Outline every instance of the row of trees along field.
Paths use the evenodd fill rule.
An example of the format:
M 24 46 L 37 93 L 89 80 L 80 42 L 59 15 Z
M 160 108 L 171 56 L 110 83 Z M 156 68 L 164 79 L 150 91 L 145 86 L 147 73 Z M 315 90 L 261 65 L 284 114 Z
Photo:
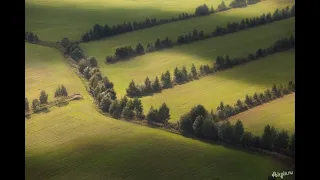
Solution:
M 108 113 L 114 118 L 118 119 L 122 117 L 129 120 L 132 119 L 144 119 L 145 117 L 143 113 L 143 106 L 141 102 L 138 98 L 132 99 L 134 100 L 129 99 L 125 96 L 119 100 L 117 99 L 115 90 L 114 89 L 114 83 L 109 80 L 106 76 L 102 77 L 102 75 L 98 67 L 97 61 L 95 57 L 89 57 L 87 58 L 83 57 L 78 63 L 78 69 L 81 74 L 89 81 L 89 86 L 90 92 L 94 98 L 97 105 L 103 112 Z
M 118 61 L 123 60 L 147 53 L 160 50 L 166 48 L 172 47 L 176 45 L 180 45 L 206 39 L 224 35 L 226 34 L 235 32 L 258 26 L 276 21 L 278 21 L 289 18 L 295 16 L 295 5 L 293 5 L 290 10 L 289 6 L 281 10 L 276 9 L 273 14 L 269 13 L 267 15 L 263 14 L 259 17 L 242 19 L 240 22 L 234 22 L 232 23 L 228 22 L 226 27 L 217 26 L 214 31 L 210 34 L 204 34 L 203 30 L 199 30 L 195 29 L 187 34 L 182 35 L 178 36 L 176 42 L 173 41 L 167 37 L 163 41 L 157 38 L 154 43 L 148 43 L 146 49 L 145 49 L 141 43 L 138 43 L 135 48 L 128 46 L 120 47 L 116 49 L 114 55 L 106 57 L 106 63 L 113 63 Z
M 290 138 L 287 131 L 283 130 L 278 132 L 274 127 L 270 127 L 269 125 L 265 126 L 263 135 L 261 137 L 255 136 L 250 132 L 244 131 L 244 127 L 241 121 L 239 120 L 233 125 L 228 121 L 224 122 L 220 122 L 216 121 L 214 114 L 210 113 L 201 105 L 198 105 L 194 107 L 189 112 L 181 116 L 178 124 L 180 132 L 186 135 L 188 134 L 194 135 L 202 139 L 209 139 L 215 141 L 222 141 L 229 144 L 236 145 L 241 145 L 244 147 L 250 147 L 264 149 L 269 151 L 273 151 L 290 156 L 294 157 L 295 147 L 295 133 Z
M 150 28 L 156 26 L 169 23 L 201 16 L 213 14 L 219 12 L 225 11 L 233 7 L 229 6 L 231 7 L 228 8 L 223 0 L 222 3 L 221 2 L 215 10 L 212 5 L 210 9 L 209 8 L 206 4 L 204 4 L 197 7 L 196 6 L 195 13 L 193 14 L 183 13 L 178 15 L 178 17 L 173 17 L 170 19 L 162 19 L 158 20 L 155 18 L 146 18 L 146 20 L 141 22 L 136 22 L 136 21 L 120 24 L 112 25 L 112 26 L 107 24 L 103 26 L 99 24 L 95 24 L 92 29 L 91 29 L 82 36 L 82 40 L 83 42 L 87 42 L 117 35 L 142 29 Z M 248 0 L 248 3 L 249 4 L 253 4 L 249 2 L 258 2 L 261 0 Z
M 37 99 L 33 99 L 32 102 L 32 110 L 35 114 L 36 113 L 44 109 L 46 109 L 46 105 L 48 104 L 48 95 L 43 89 L 40 93 L 39 100 Z M 61 85 L 56 89 L 54 97 L 56 98 L 63 97 L 67 97 L 68 95 L 68 93 L 64 85 Z M 25 113 L 29 113 L 30 111 L 29 102 L 27 98 L 25 96 Z
M 73 42 L 68 39 L 69 38 L 64 37 L 61 41 L 61 43 L 60 41 L 61 46 L 65 48 L 65 54 L 69 54 L 73 60 L 76 60 L 74 61 L 79 62 L 79 60 L 85 57 L 84 55 L 84 51 L 80 48 L 79 43 L 80 42 Z
M 32 32 L 25 32 L 25 39 L 26 41 L 34 43 L 35 42 L 39 42 L 39 38 L 38 35 Z
M 285 95 L 295 92 L 295 84 L 291 81 L 290 81 L 287 86 L 279 85 L 278 86 L 274 85 L 273 85 L 271 89 L 272 90 L 268 89 L 262 93 L 257 93 L 257 92 L 252 96 L 246 95 L 244 101 L 241 101 L 239 98 L 237 101 L 233 106 L 229 105 L 224 105 L 223 101 L 220 104 L 216 109 L 216 113 L 214 113 L 212 109 L 211 113 L 216 120 L 224 120 L 230 117 L 250 109 L 256 106 L 258 106 L 276 99 L 281 98 Z
M 259 48 L 255 53 L 249 53 L 247 57 L 243 57 L 231 58 L 227 55 L 225 57 L 221 56 L 217 57 L 211 68 L 209 65 L 201 65 L 198 72 L 196 68 L 193 63 L 189 73 L 184 65 L 180 70 L 177 66 L 174 70 L 173 79 L 171 77 L 169 70 L 162 74 L 160 80 L 157 76 L 152 82 L 147 76 L 143 85 L 136 85 L 133 79 L 129 84 L 129 86 L 126 90 L 127 96 L 132 97 L 138 97 L 150 95 L 154 93 L 158 93 L 162 91 L 162 89 L 172 88 L 174 85 L 186 83 L 198 79 L 202 76 L 222 70 L 230 68 L 234 66 L 246 63 L 266 56 L 272 54 L 290 49 L 295 47 L 295 39 L 292 35 L 288 38 L 286 37 L 278 40 L 272 45 L 270 47 L 263 49 Z

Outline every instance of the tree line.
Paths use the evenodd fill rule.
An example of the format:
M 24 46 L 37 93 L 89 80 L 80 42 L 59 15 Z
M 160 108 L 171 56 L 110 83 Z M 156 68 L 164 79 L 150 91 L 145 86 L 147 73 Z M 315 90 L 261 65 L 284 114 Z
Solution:
M 25 32 L 25 39 L 26 41 L 34 43 L 35 42 L 39 42 L 40 39 L 39 39 L 38 35 L 32 32 Z
M 191 32 L 178 36 L 176 41 L 173 41 L 167 37 L 163 41 L 157 38 L 154 43 L 148 43 L 146 49 L 144 48 L 142 44 L 138 44 L 135 49 L 130 46 L 121 47 L 116 49 L 114 56 L 106 56 L 106 63 L 113 63 L 120 60 L 125 59 L 131 58 L 137 55 L 142 55 L 151 52 L 160 50 L 165 48 L 169 48 L 178 45 L 186 44 L 197 41 L 224 35 L 230 33 L 236 32 L 242 30 L 273 22 L 278 21 L 289 18 L 295 16 L 295 4 L 290 9 L 288 5 L 287 7 L 282 9 L 283 10 L 276 9 L 273 14 L 269 13 L 267 14 L 263 14 L 259 17 L 249 18 L 245 18 L 238 22 L 234 22 L 232 23 L 228 22 L 226 27 L 217 26 L 211 34 L 204 34 L 204 31 L 195 29 Z
M 60 41 L 61 46 L 65 48 L 65 54 L 69 54 L 72 58 L 73 59 L 77 62 L 79 62 L 80 59 L 84 58 L 84 51 L 80 48 L 79 43 L 80 42 L 73 42 L 68 39 L 69 38 L 64 37 L 61 41 L 61 43 Z
M 31 104 L 32 110 L 35 114 L 36 113 L 46 108 L 46 106 L 44 106 L 48 104 L 48 94 L 44 91 L 46 90 L 42 90 L 40 93 L 39 99 L 33 99 Z M 64 85 L 61 85 L 56 89 L 54 97 L 56 98 L 63 97 L 67 97 L 68 95 L 68 93 Z M 25 113 L 29 113 L 30 111 L 29 102 L 26 96 L 25 99 Z
M 151 106 L 147 114 L 146 118 L 148 122 L 155 122 L 165 124 L 167 124 L 170 118 L 170 110 L 166 103 L 164 103 L 160 106 L 159 110 L 155 108 L 152 107 L 154 106 Z
M 235 0 L 231 2 L 229 6 L 231 7 L 229 8 L 233 8 L 246 7 L 248 5 L 257 3 L 261 1 L 262 0 Z
M 215 10 L 212 5 L 210 9 L 209 9 L 207 5 L 205 4 L 199 6 L 195 8 L 195 12 L 194 14 L 182 13 L 177 16 L 178 17 L 173 17 L 170 19 L 162 19 L 158 20 L 155 18 L 146 18 L 144 21 L 140 22 L 135 21 L 131 22 L 125 22 L 121 24 L 111 25 L 106 24 L 106 25 L 95 24 L 90 30 L 83 35 L 81 39 L 83 42 L 87 42 L 100 39 L 102 38 L 114 36 L 116 35 L 134 31 L 153 27 L 156 26 L 169 23 L 192 18 L 200 16 L 208 15 L 228 10 L 233 7 L 228 8 L 224 2 L 223 0 L 222 3 L 218 5 L 218 6 Z M 255 0 L 250 0 L 253 1 L 257 1 Z
M 250 132 L 245 131 L 242 123 L 239 119 L 233 126 L 229 121 L 223 122 L 218 122 L 214 114 L 210 113 L 201 105 L 196 105 L 198 106 L 193 107 L 189 112 L 181 116 L 178 123 L 179 131 L 185 135 L 193 135 L 199 138 L 204 139 L 209 139 L 215 141 L 222 141 L 229 144 L 236 145 L 241 145 L 246 148 L 247 147 L 251 147 L 273 151 L 286 155 L 293 156 L 295 151 L 295 133 L 290 138 L 287 131 L 283 130 L 278 132 L 274 127 L 269 125 L 265 126 L 263 136 L 255 136 Z
M 214 64 L 213 71 L 215 71 L 227 69 L 237 65 L 246 63 L 251 61 L 256 60 L 275 53 L 285 51 L 295 47 L 295 38 L 292 34 L 289 38 L 285 37 L 280 39 L 275 42 L 269 47 L 264 49 L 262 48 L 257 49 L 255 53 L 249 53 L 247 57 L 237 57 L 232 59 L 227 54 L 225 57 L 221 56 L 218 56 Z
M 278 40 L 272 45 L 269 47 L 264 49 L 260 48 L 254 53 L 249 53 L 247 57 L 242 57 L 230 58 L 227 54 L 225 57 L 221 56 L 217 57 L 211 68 L 209 65 L 201 65 L 198 71 L 193 63 L 189 73 L 184 65 L 181 70 L 177 67 L 174 69 L 173 78 L 172 80 L 171 75 L 168 70 L 162 74 L 160 80 L 157 76 L 152 82 L 147 76 L 143 85 L 138 85 L 132 80 L 126 90 L 127 96 L 132 97 L 140 97 L 150 95 L 161 92 L 163 88 L 164 89 L 172 88 L 174 85 L 186 83 L 191 81 L 199 79 L 199 77 L 207 75 L 218 71 L 227 69 L 237 65 L 243 64 L 266 56 L 275 53 L 287 50 L 295 47 L 295 38 L 291 35 L 289 38 L 285 37 Z
M 81 74 L 89 81 L 89 90 L 93 97 L 94 97 L 95 101 L 98 106 L 103 112 L 108 113 L 114 118 L 118 119 L 122 117 L 128 120 L 134 119 L 138 119 L 142 120 L 146 117 L 143 113 L 143 106 L 141 102 L 138 98 L 133 99 L 129 99 L 125 96 L 118 100 L 114 88 L 114 83 L 109 80 L 106 76 L 102 77 L 102 75 L 98 67 L 97 61 L 95 57 L 89 57 L 87 58 L 83 58 L 79 61 L 78 65 L 78 69 Z
M 143 106 L 141 100 L 137 98 L 132 99 L 128 99 L 126 95 L 119 100 L 117 99 L 115 90 L 114 89 L 114 83 L 109 80 L 108 77 L 102 77 L 100 70 L 99 70 L 97 61 L 95 57 L 87 57 L 80 60 L 78 64 L 78 69 L 81 74 L 89 81 L 89 86 L 90 92 L 94 98 L 99 107 L 103 112 L 108 113 L 113 117 L 117 119 L 122 118 L 128 120 L 137 119 L 142 120 L 147 119 L 148 122 L 167 123 L 170 118 L 169 109 L 165 103 L 163 103 L 159 110 L 151 107 L 146 118 L 143 112 Z M 153 89 L 156 89 L 156 85 L 153 84 Z M 157 84 L 160 86 L 159 80 Z
M 217 108 L 217 110 L 215 114 L 212 110 L 211 113 L 215 119 L 220 120 L 224 120 L 230 117 L 250 109 L 254 107 L 258 106 L 276 99 L 281 98 L 285 95 L 295 92 L 295 84 L 291 81 L 290 81 L 287 86 L 280 85 L 276 86 L 277 85 L 273 85 L 272 88 L 260 93 L 255 92 L 252 96 L 246 95 L 244 101 L 241 101 L 239 98 L 237 101 L 233 106 L 227 105 L 229 104 L 225 105 L 222 101 L 220 104 Z
M 100 110 L 111 115 L 113 117 L 117 119 L 122 117 L 126 119 L 134 119 L 132 118 L 144 119 L 143 108 L 142 104 L 140 100 L 136 98 L 134 100 L 130 100 L 125 96 L 119 100 L 117 98 L 116 93 L 114 89 L 114 83 L 109 80 L 108 77 L 102 75 L 98 66 L 98 63 L 95 57 L 85 57 L 83 51 L 79 46 L 79 42 L 70 42 L 68 38 L 62 38 L 61 45 L 66 49 L 66 53 L 70 55 L 77 63 L 78 67 L 78 70 L 85 79 L 88 80 L 89 92 L 93 97 Z
M 177 84 L 181 84 L 197 79 L 201 76 L 210 73 L 212 68 L 209 67 L 209 65 L 201 65 L 200 68 L 200 72 L 197 71 L 195 66 L 196 65 L 192 64 L 191 71 L 189 74 L 185 66 L 183 66 L 180 70 L 177 66 L 174 70 L 173 78 L 171 78 L 171 74 L 168 69 L 165 73 L 162 73 L 160 79 L 156 76 L 154 80 L 152 82 L 147 76 L 146 78 L 143 85 L 136 85 L 134 81 L 132 80 L 129 84 L 128 88 L 126 90 L 127 96 L 132 97 L 138 97 L 145 96 L 160 92 L 164 89 L 172 88 L 173 86 Z

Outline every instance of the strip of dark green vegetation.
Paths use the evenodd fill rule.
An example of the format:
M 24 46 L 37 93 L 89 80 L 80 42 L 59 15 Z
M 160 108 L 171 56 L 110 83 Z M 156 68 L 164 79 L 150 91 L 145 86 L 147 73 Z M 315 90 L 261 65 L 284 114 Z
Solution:
M 259 0 L 249 0 L 246 3 L 245 1 L 240 3 L 236 0 L 230 5 L 229 9 L 225 4 L 223 0 L 221 4 L 219 4 L 216 10 L 211 6 L 210 11 L 206 4 L 198 6 L 195 10 L 195 14 L 191 14 L 185 13 L 179 14 L 178 17 L 172 17 L 172 19 L 162 19 L 158 20 L 158 22 L 156 18 L 146 18 L 146 20 L 142 22 L 137 22 L 135 21 L 121 24 L 113 25 L 112 26 L 107 24 L 103 26 L 99 24 L 95 24 L 92 29 L 91 29 L 82 36 L 82 41 L 87 42 L 96 40 L 107 37 L 110 37 L 125 33 L 139 30 L 149 28 L 160 25 L 188 19 L 197 17 L 204 16 L 228 10 L 232 8 L 245 7 L 250 4 L 254 4 L 261 1 Z
M 277 9 L 275 11 L 273 14 L 269 13 L 267 15 L 263 14 L 259 17 L 251 18 L 247 18 L 243 19 L 239 22 L 228 23 L 227 27 L 223 27 L 217 26 L 213 32 L 209 34 L 204 34 L 203 30 L 195 30 L 186 34 L 178 36 L 176 42 L 173 41 L 167 37 L 163 40 L 157 38 L 154 44 L 148 42 L 146 50 L 139 42 L 136 46 L 136 49 L 131 46 L 126 46 L 117 48 L 113 56 L 106 56 L 106 63 L 114 63 L 121 60 L 126 60 L 136 56 L 138 56 L 168 48 L 175 46 L 189 43 L 225 35 L 231 33 L 232 33 L 270 23 L 290 18 L 295 16 L 295 5 L 293 5 L 290 10 L 289 6 L 281 10 Z
M 130 97 L 141 97 L 151 95 L 155 93 L 160 93 L 164 89 L 172 88 L 174 85 L 187 83 L 193 80 L 196 80 L 206 75 L 215 73 L 215 72 L 231 68 L 235 66 L 239 65 L 265 57 L 272 54 L 288 50 L 295 47 L 295 39 L 292 35 L 288 38 L 283 38 L 277 41 L 272 45 L 268 48 L 264 49 L 259 48 L 254 54 L 250 53 L 247 57 L 242 57 L 230 58 L 227 54 L 225 57 L 221 56 L 217 57 L 211 68 L 209 65 L 201 65 L 199 74 L 196 68 L 193 64 L 189 74 L 184 65 L 180 71 L 177 66 L 174 70 L 174 76 L 172 81 L 170 71 L 168 69 L 163 75 L 163 72 L 159 81 L 157 75 L 152 83 L 148 76 L 147 76 L 143 85 L 136 85 L 133 79 L 126 90 L 127 94 L 126 95 Z
M 289 136 L 287 131 L 283 130 L 281 132 L 277 132 L 275 128 L 268 125 L 265 128 L 262 137 L 255 136 L 250 132 L 245 132 L 242 122 L 238 120 L 235 125 L 231 125 L 229 121 L 219 121 L 219 116 L 222 113 L 226 113 L 225 109 L 229 109 L 230 105 L 228 108 L 222 104 L 218 107 L 219 115 L 213 113 L 214 112 L 209 113 L 202 105 L 198 105 L 194 107 L 187 113 L 181 116 L 178 125 L 179 130 L 182 134 L 196 136 L 197 138 L 210 140 L 215 141 L 221 141 L 235 146 L 241 145 L 246 148 L 256 148 L 273 152 L 276 152 L 284 155 L 289 156 L 294 158 L 295 146 L 294 148 L 295 139 L 295 135 L 293 134 L 289 143 Z M 244 107 L 236 104 L 234 109 L 239 110 Z M 288 91 L 290 89 L 284 88 Z M 281 91 L 277 91 L 277 93 Z

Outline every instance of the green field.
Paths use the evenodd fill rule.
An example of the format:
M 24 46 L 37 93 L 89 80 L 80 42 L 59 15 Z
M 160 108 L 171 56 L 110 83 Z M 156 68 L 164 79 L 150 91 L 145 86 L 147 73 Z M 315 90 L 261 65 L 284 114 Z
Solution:
M 68 63 L 61 54 L 58 50 L 52 48 L 26 43 L 25 44 L 25 95 L 28 99 L 30 104 L 34 98 L 39 98 L 41 90 L 45 90 L 49 95 L 48 99 L 49 101 L 53 100 L 55 91 L 58 86 L 62 84 L 67 88 L 69 94 L 79 93 L 85 95 L 86 90 L 84 86 L 81 82 L 79 78 L 72 70 Z
M 66 86 L 69 94 L 80 93 L 85 99 L 71 102 L 61 107 L 54 106 L 47 111 L 33 114 L 25 119 L 25 179 L 35 180 L 42 179 L 55 180 L 66 179 L 70 180 L 87 179 L 93 180 L 108 179 L 118 180 L 123 179 L 208 179 L 232 180 L 265 179 L 275 171 L 281 172 L 289 170 L 284 164 L 273 158 L 255 153 L 206 143 L 162 130 L 114 119 L 99 113 L 93 99 L 86 90 L 84 84 L 58 50 L 25 42 L 25 94 L 31 106 L 32 98 L 39 98 L 40 90 L 45 90 L 49 95 L 49 101 L 53 100 L 55 89 L 62 84 Z M 132 79 L 140 85 L 148 75 L 153 81 L 155 76 L 169 70 L 186 65 L 189 71 L 192 62 L 198 67 L 202 64 L 212 64 L 216 56 L 227 54 L 232 57 L 244 56 L 261 48 L 267 47 L 280 38 L 294 34 L 295 28 L 295 18 L 292 18 L 251 29 L 172 48 L 109 65 L 104 63 L 105 56 L 113 54 L 116 47 L 128 45 L 135 45 L 139 42 L 144 44 L 166 36 L 175 38 L 182 33 L 191 31 L 195 28 L 210 32 L 218 25 L 224 26 L 228 22 L 237 21 L 245 17 L 259 16 L 263 13 L 272 12 L 276 9 L 294 4 L 294 0 L 266 0 L 256 4 L 207 16 L 163 25 L 139 31 L 124 34 L 94 42 L 80 44 L 86 54 L 97 57 L 100 70 L 114 83 L 118 99 L 125 94 L 125 90 Z M 25 0 L 26 30 L 34 32 L 43 40 L 56 42 L 65 37 L 78 40 L 81 35 L 95 24 L 113 24 L 136 20 L 145 20 L 146 17 L 169 18 L 183 12 L 194 13 L 195 7 L 204 3 L 216 8 L 221 0 L 90 0 Z M 245 95 L 263 91 L 275 84 L 286 84 L 295 78 L 295 50 L 290 50 L 207 76 L 183 85 L 179 85 L 152 96 L 142 98 L 145 115 L 151 105 L 157 108 L 165 101 L 169 107 L 171 116 L 170 122 L 175 123 L 181 115 L 197 104 L 203 104 L 208 110 L 215 109 L 221 101 L 233 105 L 237 99 L 244 99 Z M 247 129 L 258 135 L 267 123 L 278 128 L 284 128 L 291 133 L 294 129 L 294 95 L 288 95 L 282 99 L 276 100 L 232 117 L 232 122 L 239 118 Z M 232 0 L 225 0 L 228 5 Z
M 204 3 L 215 8 L 221 3 L 221 0 L 172 0 L 168 1 L 154 0 L 152 2 L 145 0 L 110 0 L 106 1 L 100 0 L 53 0 L 49 1 L 41 0 L 26 0 L 25 6 L 26 20 L 26 31 L 32 31 L 39 35 L 41 39 L 53 41 L 59 41 L 64 37 L 68 37 L 72 39 L 80 39 L 84 32 L 91 28 L 95 23 L 106 24 L 116 24 L 131 21 L 141 21 L 148 17 L 154 17 L 158 19 L 176 17 L 180 13 L 184 12 L 193 13 L 196 7 Z M 243 9 L 242 8 L 233 10 L 229 13 L 220 13 L 224 15 L 217 14 L 209 17 L 201 18 L 174 23 L 170 25 L 165 25 L 165 27 L 155 31 L 151 30 L 160 36 L 169 35 L 174 35 L 169 31 L 184 32 L 184 26 L 188 31 L 194 28 L 206 28 L 211 31 L 217 24 L 215 23 L 208 23 L 208 21 L 221 23 L 220 22 L 226 23 L 226 20 L 231 21 L 239 19 L 243 17 L 259 15 L 263 12 L 267 12 L 272 11 L 278 7 L 282 8 L 293 4 L 293 0 L 267 0 Z M 114 42 L 117 46 L 129 43 L 122 40 L 129 36 L 123 36 L 104 43 L 100 45 L 105 46 L 106 52 Z M 141 40 L 141 36 L 155 36 L 155 34 L 142 32 L 140 34 L 132 33 L 134 40 Z M 232 0 L 225 0 L 227 6 Z M 132 42 L 136 45 L 136 41 Z M 131 40 L 131 35 L 129 35 Z
M 159 76 L 167 70 L 173 71 L 176 66 L 181 68 L 183 64 L 190 70 L 192 62 L 198 67 L 202 64 L 207 64 L 211 65 L 217 56 L 227 54 L 233 57 L 242 56 L 246 56 L 250 53 L 254 52 L 259 48 L 268 47 L 277 40 L 284 37 L 294 34 L 294 30 L 295 18 L 291 18 L 289 19 L 243 31 L 201 41 L 193 43 L 187 45 L 177 46 L 173 48 L 136 57 L 128 61 L 124 61 L 109 65 L 100 62 L 100 68 L 104 75 L 107 75 L 115 84 L 115 89 L 120 97 L 121 96 L 125 95 L 125 90 L 128 86 L 130 81 L 133 80 L 139 84 L 143 83 L 146 77 L 154 79 L 156 75 Z M 105 56 L 105 53 L 96 51 L 92 54 L 101 60 Z
M 222 100 L 226 104 L 230 104 L 232 105 L 236 103 L 237 99 L 244 99 L 246 94 L 252 95 L 256 92 L 260 92 L 272 87 L 275 84 L 286 84 L 295 78 L 295 50 L 290 50 L 290 51 L 274 54 L 263 59 L 252 62 L 223 71 L 202 78 L 183 85 L 176 86 L 172 89 L 168 89 L 164 90 L 160 93 L 142 98 L 144 109 L 148 111 L 150 106 L 159 107 L 164 101 L 170 108 L 171 122 L 176 122 L 182 114 L 186 113 L 194 106 L 198 104 L 204 105 L 207 109 L 216 108 Z
M 64 0 L 26 0 L 25 3 L 26 25 L 26 31 L 32 31 L 39 35 L 41 39 L 53 41 L 58 41 L 65 37 L 78 40 L 88 29 L 92 28 L 94 24 L 98 23 L 103 24 L 116 24 L 131 21 L 144 21 L 148 17 L 154 17 L 158 19 L 177 17 L 179 13 L 186 12 L 193 13 L 196 7 L 204 3 L 215 8 L 221 3 L 221 0 L 172 0 L 168 1 L 156 0 L 151 1 L 145 0 Z M 225 0 L 226 4 L 230 4 L 231 0 Z
M 124 34 L 120 36 L 116 36 L 109 38 L 103 40 L 86 43 L 82 43 L 81 46 L 85 51 L 89 55 L 96 56 L 101 63 L 103 63 L 107 55 L 113 55 L 116 48 L 121 47 L 125 45 L 131 45 L 135 47 L 139 42 L 143 44 L 145 48 L 148 43 L 154 43 L 157 38 L 163 39 L 167 36 L 176 42 L 177 37 L 182 34 L 191 32 L 195 29 L 202 30 L 206 33 L 211 33 L 215 29 L 217 25 L 224 27 L 226 26 L 228 22 L 237 22 L 244 18 L 254 17 L 262 15 L 263 13 L 274 12 L 275 9 L 279 8 L 283 8 L 290 4 L 290 6 L 294 3 L 291 1 L 276 1 L 272 0 L 270 1 L 265 1 L 243 8 L 233 9 L 223 12 L 199 18 L 195 18 L 183 21 L 180 21 L 138 31 Z
M 237 119 L 240 119 L 243 123 L 246 129 L 247 130 L 257 135 L 261 135 L 263 132 L 263 127 L 268 124 L 271 125 L 280 130 L 285 129 L 291 134 L 295 131 L 295 94 L 291 94 L 284 97 L 254 108 L 234 116 L 230 118 L 231 123 L 235 123 Z
M 212 145 L 163 131 L 108 118 L 98 113 L 89 100 L 71 102 L 63 108 L 53 107 L 49 113 L 32 115 L 31 119 L 25 120 L 25 139 L 26 143 L 25 150 L 25 171 L 26 179 L 121 179 L 164 179 L 211 179 L 215 177 L 225 180 L 237 178 L 245 180 L 250 179 L 264 179 L 274 171 L 281 171 L 287 168 L 271 158 L 231 149 L 218 145 Z

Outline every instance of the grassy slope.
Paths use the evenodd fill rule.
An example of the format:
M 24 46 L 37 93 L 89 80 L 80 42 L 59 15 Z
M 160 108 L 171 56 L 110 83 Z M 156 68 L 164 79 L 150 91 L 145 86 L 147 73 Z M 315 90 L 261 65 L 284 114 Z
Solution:
M 246 18 L 259 16 L 263 13 L 274 12 L 275 9 L 279 8 L 283 8 L 288 5 L 292 5 L 294 1 L 290 1 L 268 0 L 270 1 L 265 1 L 243 8 L 234 9 L 227 11 L 203 17 L 190 19 L 184 21 L 180 21 L 159 26 L 130 33 L 124 34 L 120 36 L 116 36 L 109 38 L 103 40 L 86 43 L 81 44 L 81 45 L 87 53 L 89 55 L 96 56 L 102 63 L 107 55 L 113 55 L 115 49 L 125 45 L 129 45 L 136 46 L 138 42 L 141 42 L 146 48 L 146 44 L 151 42 L 154 43 L 157 38 L 163 39 L 167 36 L 175 41 L 178 35 L 192 31 L 195 29 L 202 30 L 206 33 L 212 32 L 217 25 L 226 26 L 227 22 L 235 22 L 239 21 L 243 18 Z
M 153 79 L 157 75 L 159 76 L 167 70 L 173 71 L 176 66 L 182 67 L 184 64 L 189 70 L 193 62 L 198 68 L 202 64 L 207 64 L 212 65 L 213 60 L 219 55 L 223 55 L 228 54 L 233 57 L 238 56 L 247 56 L 248 53 L 255 52 L 258 47 L 267 47 L 280 38 L 293 34 L 294 30 L 295 18 L 290 19 L 251 29 L 235 33 L 220 37 L 210 39 L 176 47 L 159 52 L 155 52 L 126 61 L 120 62 L 110 65 L 102 64 L 100 63 L 100 68 L 104 74 L 108 76 L 115 84 L 115 88 L 118 94 L 122 97 L 125 93 L 125 90 L 132 79 L 137 83 L 143 83 L 146 76 L 148 76 Z M 104 53 L 94 54 L 101 59 Z
M 114 24 L 132 21 L 140 21 L 145 20 L 146 17 L 154 17 L 158 19 L 163 18 L 170 18 L 183 12 L 194 13 L 195 7 L 204 3 L 215 8 L 216 8 L 221 1 L 219 0 L 169 0 L 171 1 L 153 0 L 152 2 L 145 0 L 107 0 L 55 0 L 48 1 L 44 0 L 26 0 L 26 30 L 36 32 L 43 40 L 57 41 L 66 36 L 72 39 L 79 39 L 83 33 L 93 26 L 95 23 L 106 24 Z M 231 0 L 226 0 L 228 5 Z
M 148 179 L 152 177 L 156 179 L 211 179 L 215 176 L 225 180 L 232 179 L 264 179 L 274 171 L 281 171 L 285 169 L 283 165 L 269 158 L 250 153 L 235 150 L 215 145 L 211 145 L 195 140 L 190 139 L 171 133 L 108 118 L 98 113 L 89 100 L 72 101 L 68 106 L 60 108 L 55 107 L 45 114 L 35 114 L 25 121 L 26 130 L 25 135 L 26 142 L 25 159 L 25 171 L 26 179 Z M 246 166 L 242 166 L 245 161 Z
M 290 80 L 294 80 L 295 75 L 294 71 L 295 67 L 295 54 L 294 49 L 290 51 L 284 52 L 272 55 L 260 60 L 248 63 L 244 65 L 235 67 L 231 69 L 217 73 L 183 85 L 176 86 L 172 89 L 165 90 L 161 93 L 142 98 L 143 105 L 146 112 L 148 111 L 150 106 L 159 107 L 165 101 L 170 108 L 170 113 L 172 118 L 170 122 L 176 122 L 182 114 L 190 110 L 190 108 L 198 104 L 203 104 L 208 109 L 214 108 L 214 111 L 222 100 L 225 104 L 234 104 L 239 97 L 243 99 L 247 93 L 251 95 L 255 92 L 263 91 L 272 87 L 273 84 L 278 84 L 283 83 L 287 84 Z
M 41 90 L 45 90 L 49 95 L 49 102 L 54 98 L 54 93 L 57 87 L 62 84 L 67 88 L 69 94 L 78 93 L 85 94 L 86 90 L 80 80 L 68 65 L 68 62 L 64 60 L 64 58 L 59 51 L 52 48 L 46 47 L 41 46 L 28 43 L 25 43 L 25 57 L 26 55 L 25 64 L 25 95 L 29 100 L 30 105 L 33 98 L 39 98 Z
M 295 94 L 291 94 L 284 97 L 285 98 L 278 99 L 269 103 L 256 107 L 245 112 L 239 114 L 230 118 L 231 123 L 235 123 L 237 119 L 243 120 L 242 121 L 247 130 L 255 134 L 260 135 L 263 133 L 263 127 L 268 124 L 275 126 L 275 128 L 287 130 L 290 134 L 294 132 L 295 124 L 294 125 L 295 119 Z

